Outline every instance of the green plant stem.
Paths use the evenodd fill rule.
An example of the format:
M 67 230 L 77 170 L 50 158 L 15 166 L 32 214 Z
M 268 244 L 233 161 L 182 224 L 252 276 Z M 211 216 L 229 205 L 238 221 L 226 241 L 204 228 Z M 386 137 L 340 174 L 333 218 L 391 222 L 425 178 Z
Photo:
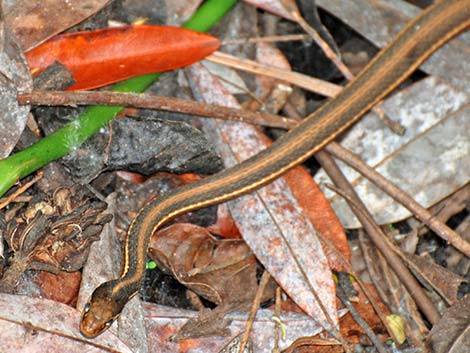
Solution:
M 4 195 L 15 182 L 53 161 L 69 153 L 97 132 L 123 110 L 123 107 L 115 106 L 94 106 L 88 108 L 75 119 L 52 134 L 27 148 L 5 159 L 0 161 L 0 197 Z M 207 0 L 182 27 L 202 32 L 209 30 L 236 2 L 236 0 Z M 149 74 L 129 79 L 113 86 L 113 91 L 139 93 L 144 91 L 159 78 L 160 74 Z

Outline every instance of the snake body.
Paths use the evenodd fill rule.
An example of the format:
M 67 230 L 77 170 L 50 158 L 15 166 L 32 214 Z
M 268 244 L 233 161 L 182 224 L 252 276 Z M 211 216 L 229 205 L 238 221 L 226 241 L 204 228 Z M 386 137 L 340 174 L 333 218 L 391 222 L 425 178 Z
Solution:
M 124 242 L 121 273 L 120 278 L 101 284 L 93 293 L 89 303 L 84 308 L 80 324 L 80 329 L 83 335 L 90 338 L 95 337 L 111 326 L 121 312 L 126 303 L 137 294 L 141 286 L 145 269 L 147 248 L 150 237 L 159 227 L 172 218 L 183 213 L 230 200 L 243 194 L 251 192 L 274 180 L 291 168 L 303 162 L 345 130 L 373 106 L 407 78 L 430 54 L 456 34 L 470 25 L 470 0 L 441 0 L 428 8 L 412 21 L 383 49 L 374 58 L 358 76 L 346 86 L 338 96 L 328 102 L 262 152 L 240 164 L 192 184 L 174 190 L 152 201 L 143 207 L 130 226 Z

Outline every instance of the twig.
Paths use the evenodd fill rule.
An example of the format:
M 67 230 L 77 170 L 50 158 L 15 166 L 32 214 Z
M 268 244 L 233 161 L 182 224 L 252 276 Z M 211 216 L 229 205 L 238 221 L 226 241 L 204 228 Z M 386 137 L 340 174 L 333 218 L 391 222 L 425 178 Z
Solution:
M 224 53 L 216 52 L 205 58 L 206 60 L 248 72 L 262 75 L 270 77 L 290 83 L 312 92 L 329 97 L 334 97 L 342 90 L 341 86 L 317 79 L 300 73 L 282 69 L 267 65 L 261 64 L 253 60 L 243 59 Z
M 264 271 L 260 281 L 259 287 L 257 291 L 251 307 L 249 316 L 247 320 L 244 332 L 241 341 L 238 352 L 241 353 L 244 351 L 249 338 L 249 337 L 256 314 L 261 302 L 262 296 L 271 276 L 268 271 Z
M 294 120 L 280 116 L 271 114 L 231 108 L 203 103 L 190 100 L 146 94 L 127 93 L 104 91 L 77 91 L 73 92 L 51 91 L 33 91 L 29 93 L 23 93 L 18 95 L 18 103 L 23 104 L 48 105 L 91 105 L 96 104 L 124 106 L 128 106 L 138 108 L 153 109 L 183 113 L 216 118 L 227 120 L 232 120 L 273 127 L 288 129 L 297 124 Z
M 269 42 L 275 42 L 298 41 L 310 41 L 310 36 L 303 34 L 293 34 L 289 35 L 276 35 L 260 37 L 243 38 L 231 39 L 227 39 L 222 41 L 221 45 L 235 45 L 252 43 Z
M 358 156 L 334 142 L 324 148 L 335 157 L 347 164 L 353 168 L 398 202 L 404 206 L 420 220 L 427 225 L 440 237 L 445 240 L 468 257 L 470 257 L 470 244 L 466 241 L 458 234 L 436 218 L 419 204 L 409 195 L 394 184 L 382 176 L 361 160 Z
M 281 289 L 278 285 L 276 288 L 275 297 L 275 308 L 274 315 L 279 318 L 281 314 L 281 303 L 282 305 L 281 298 Z M 275 325 L 274 330 L 274 346 L 272 350 L 272 353 L 278 353 L 280 352 L 279 345 L 281 330 L 282 329 L 278 326 L 280 325 Z

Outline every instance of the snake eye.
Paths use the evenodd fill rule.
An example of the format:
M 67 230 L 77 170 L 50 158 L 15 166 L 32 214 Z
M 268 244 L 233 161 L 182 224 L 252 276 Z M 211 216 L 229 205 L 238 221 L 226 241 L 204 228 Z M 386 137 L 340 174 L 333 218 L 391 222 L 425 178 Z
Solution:
M 90 308 L 90 303 L 87 303 L 84 307 L 84 308 L 83 310 L 85 314 L 89 312 Z
M 112 325 L 114 320 L 112 319 L 111 319 L 105 323 L 105 327 L 108 328 Z

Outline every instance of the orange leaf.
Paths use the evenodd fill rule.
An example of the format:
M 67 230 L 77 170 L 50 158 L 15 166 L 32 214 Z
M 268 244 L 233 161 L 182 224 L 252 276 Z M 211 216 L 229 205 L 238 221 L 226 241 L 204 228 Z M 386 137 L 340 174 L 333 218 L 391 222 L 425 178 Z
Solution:
M 348 268 L 344 266 L 343 260 L 350 261 L 351 257 L 346 235 L 342 226 L 328 201 L 311 175 L 304 167 L 300 166 L 289 170 L 285 175 L 285 180 L 291 189 L 299 204 L 316 229 L 322 236 L 321 240 L 324 247 L 324 252 L 326 253 L 330 267 L 337 271 L 349 272 Z M 339 258 L 337 254 L 327 246 L 334 246 L 337 251 L 343 255 L 343 259 Z M 327 245 L 324 241 L 328 241 Z
M 149 25 L 138 26 L 128 26 L 59 35 L 26 53 L 26 57 L 30 67 L 36 75 L 52 64 L 57 61 L 67 67 L 73 74 L 76 82 L 69 90 L 90 89 L 106 85 L 132 77 L 146 74 L 171 70 L 183 67 L 202 59 L 220 47 L 220 42 L 216 37 L 182 28 L 176 27 Z

